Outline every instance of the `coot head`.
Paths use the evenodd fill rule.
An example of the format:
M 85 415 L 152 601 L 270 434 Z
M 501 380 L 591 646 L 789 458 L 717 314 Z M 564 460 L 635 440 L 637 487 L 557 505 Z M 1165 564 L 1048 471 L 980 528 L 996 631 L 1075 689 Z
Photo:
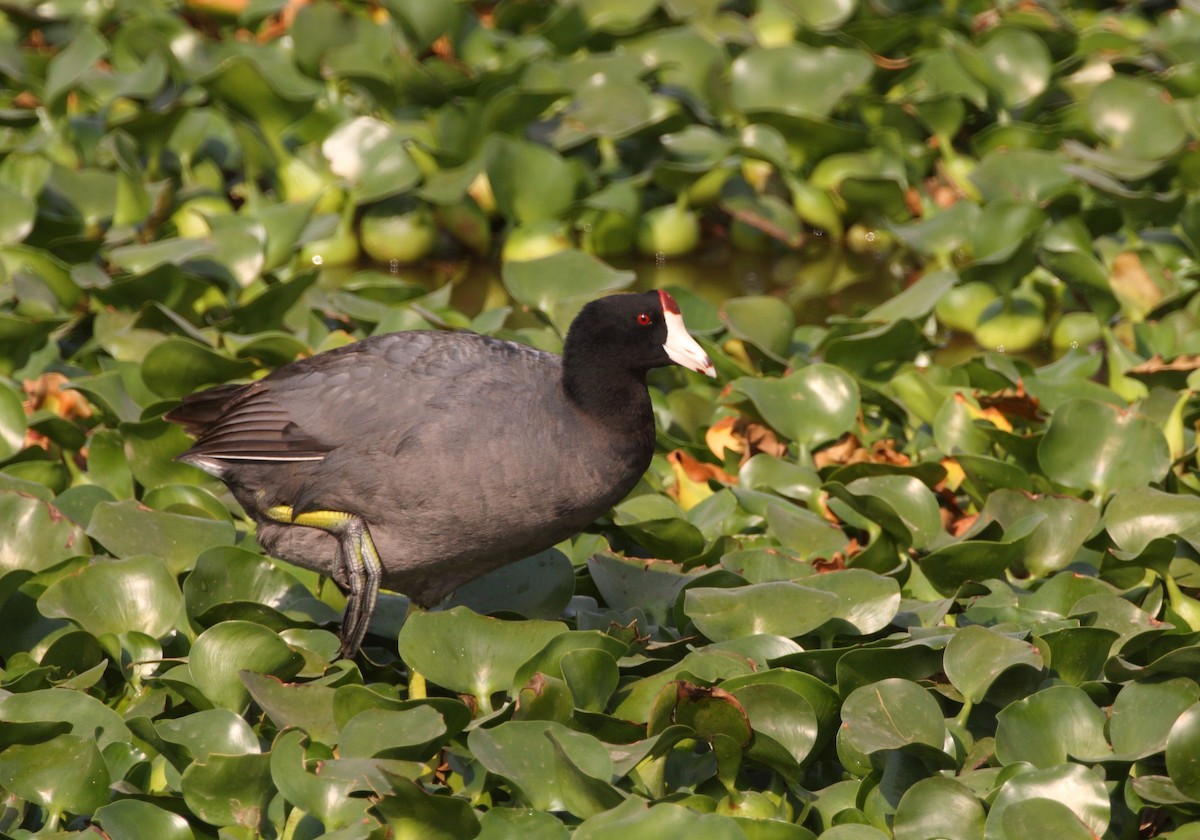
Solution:
M 665 291 L 658 290 L 640 294 L 623 294 L 600 298 L 585 305 L 571 325 L 565 342 L 564 355 L 568 369 L 576 364 L 603 365 L 611 369 L 623 369 L 641 377 L 651 368 L 675 364 L 715 378 L 715 369 L 704 351 L 688 332 L 676 301 Z

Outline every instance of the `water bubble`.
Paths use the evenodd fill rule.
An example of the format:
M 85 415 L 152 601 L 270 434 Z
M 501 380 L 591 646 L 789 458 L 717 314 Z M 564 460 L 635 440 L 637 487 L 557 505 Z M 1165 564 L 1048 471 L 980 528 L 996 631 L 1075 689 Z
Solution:
M 866 233 L 865 238 L 867 242 L 874 242 L 876 238 L 876 233 L 872 231 Z
M 591 232 L 592 228 L 591 222 L 582 224 L 582 231 L 586 233 Z
M 824 231 L 821 229 L 814 229 L 813 234 L 818 237 L 820 237 L 824 235 Z
M 319 266 L 323 265 L 324 259 L 320 254 L 314 254 L 311 259 L 312 264 L 319 267 Z
M 1073 349 L 1077 349 L 1079 348 L 1080 344 L 1077 340 L 1073 340 L 1070 344 L 1070 348 Z
M 656 267 L 661 268 L 665 266 L 666 262 L 666 257 L 665 253 L 660 251 L 655 253 L 655 261 Z
M 996 346 L 996 352 L 1003 355 L 1006 351 L 1005 345 L 1001 344 Z
M 399 275 L 400 263 L 398 259 L 392 259 L 389 264 L 390 273 L 393 275 Z

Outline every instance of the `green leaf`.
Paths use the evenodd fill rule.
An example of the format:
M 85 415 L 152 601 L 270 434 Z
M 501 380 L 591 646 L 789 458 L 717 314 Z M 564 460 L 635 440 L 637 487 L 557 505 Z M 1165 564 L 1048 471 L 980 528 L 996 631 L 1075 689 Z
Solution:
M 1193 680 L 1181 677 L 1154 682 L 1131 682 L 1122 687 L 1110 709 L 1110 735 L 1114 754 L 1124 759 L 1134 759 L 1148 757 L 1165 749 L 1172 729 L 1181 717 L 1200 700 L 1200 688 Z
M 143 507 L 132 499 L 114 502 L 102 502 L 96 505 L 88 529 L 88 535 L 119 557 L 131 557 L 149 553 L 164 559 L 174 574 L 194 565 L 197 556 L 212 547 L 232 544 L 235 538 L 232 523 L 151 510 Z
M 720 317 L 730 334 L 752 344 L 774 359 L 782 360 L 787 357 L 796 323 L 792 309 L 781 299 L 768 296 L 730 298 L 719 309 Z
M 566 810 L 578 816 L 590 816 L 617 805 L 624 797 L 607 782 L 612 774 L 612 763 L 607 750 L 597 739 L 549 721 L 511 721 L 489 729 L 474 729 L 467 740 L 472 754 L 490 771 L 512 781 L 524 801 L 537 810 Z
M 995 796 L 986 821 L 986 836 L 1000 840 L 1023 840 L 1025 835 L 1008 835 L 1005 829 L 1004 814 L 1011 805 L 1041 799 L 1053 800 L 1067 807 L 1096 837 L 1103 836 L 1108 829 L 1111 812 L 1109 798 L 1102 781 L 1091 769 L 1080 764 L 1062 764 L 1052 768 L 1029 770 L 1008 778 Z
M 479 616 L 462 606 L 443 612 L 415 612 L 406 620 L 399 637 L 399 652 L 407 665 L 434 683 L 455 692 L 472 694 L 487 706 L 493 693 L 509 689 L 520 666 L 556 636 L 567 631 L 562 623 L 536 620 L 506 621 Z
M 395 837 L 419 837 L 431 840 L 456 840 L 460 838 L 478 836 L 480 822 L 468 801 L 454 796 L 430 794 L 417 784 L 407 781 L 398 781 L 392 788 L 391 793 L 383 797 L 377 806 Z
M 1080 818 L 1067 806 L 1054 800 L 1046 798 L 1033 798 L 1028 800 L 1012 803 L 1003 811 L 1003 829 L 1009 838 L 1036 836 L 1045 833 L 1066 840 L 1089 840 L 1096 836 Z
M 297 674 L 303 663 L 302 657 L 291 648 L 275 633 L 260 625 L 244 621 L 226 621 L 204 631 L 193 644 L 189 658 L 190 671 L 196 685 L 215 706 L 236 711 L 244 710 L 251 696 L 242 682 L 239 671 L 244 670 L 259 674 L 269 674 L 285 679 Z
M 350 796 L 356 789 L 367 788 L 366 780 L 338 775 L 330 764 L 322 768 L 325 772 L 319 774 L 308 772 L 302 732 L 289 730 L 279 734 L 272 747 L 269 758 L 270 776 L 278 790 L 289 802 L 319 819 L 327 829 L 332 831 L 350 826 L 364 819 L 370 803 L 364 799 Z
M 187 822 L 183 817 L 145 801 L 133 799 L 118 799 L 96 810 L 92 818 L 111 837 L 153 837 L 162 840 L 191 840 L 194 836 Z
M 95 636 L 139 632 L 155 638 L 163 637 L 179 626 L 182 616 L 183 599 L 177 583 L 164 564 L 156 558 L 143 556 L 124 559 L 97 558 L 92 563 L 54 582 L 39 598 L 39 607 L 46 616 L 68 618 Z
M 860 403 L 859 387 L 850 376 L 840 369 L 827 364 L 813 364 L 782 378 L 745 378 L 736 380 L 730 387 L 748 397 L 768 424 L 788 438 L 810 449 L 837 439 L 855 426 Z
M 980 626 L 967 626 L 956 632 L 947 645 L 945 651 L 945 672 L 951 683 L 972 703 L 981 703 L 993 683 L 1008 669 L 1024 665 L 1041 671 L 1042 659 L 1036 648 L 1028 643 Z
M 485 168 L 498 206 L 505 218 L 522 223 L 546 219 L 558 219 L 575 198 L 577 177 L 572 166 L 558 154 L 544 146 L 500 135 L 492 135 L 487 140 L 484 151 Z
M 1144 78 L 1119 74 L 1098 84 L 1087 99 L 1087 118 L 1093 130 L 1118 154 L 1138 159 L 1155 160 L 1166 158 L 1177 150 L 1186 139 L 1187 133 L 1178 109 L 1171 103 L 1169 95 L 1158 85 Z M 1155 126 L 1153 131 L 1145 131 L 1145 126 Z
M 812 632 L 834 616 L 838 610 L 839 600 L 837 594 L 817 590 L 786 581 L 774 581 L 729 589 L 697 587 L 685 590 L 683 606 L 684 612 L 706 636 L 714 641 L 731 640 L 754 634 L 765 633 L 793 638 Z
M 740 55 L 733 63 L 731 74 L 731 93 L 734 105 L 744 113 L 766 112 L 795 116 L 826 117 L 839 105 L 842 99 L 869 79 L 874 69 L 871 60 L 865 53 L 855 50 L 827 47 L 818 49 L 795 44 L 768 49 L 753 47 Z
M 37 498 L 15 492 L 0 491 L 0 520 L 8 524 L 0 533 L 0 574 L 20 569 L 39 571 L 51 567 L 68 558 L 90 553 L 90 547 L 82 529 L 64 517 L 49 503 Z
M 898 749 L 913 744 L 922 744 L 941 750 L 945 739 L 945 729 L 940 708 L 928 691 L 911 680 L 892 678 L 857 688 L 847 696 L 842 708 L 842 727 L 838 737 L 845 737 L 854 749 L 864 754 L 869 754 L 877 751 Z
M 110 778 L 109 771 L 94 739 L 77 735 L 63 734 L 36 745 L 14 744 L 0 753 L 0 785 L 20 798 L 53 810 L 83 815 L 91 813 L 108 801 Z
M 606 292 L 627 288 L 635 280 L 633 272 L 616 270 L 596 258 L 574 249 L 567 249 L 538 259 L 505 262 L 501 270 L 504 286 L 516 301 L 546 314 L 554 325 L 564 334 L 568 325 L 585 303 Z M 561 277 L 572 277 L 572 282 L 566 287 L 561 281 Z
M 146 355 L 142 362 L 141 371 L 146 385 L 156 393 L 164 397 L 181 397 L 191 393 L 201 386 L 221 383 L 248 375 L 257 367 L 249 362 L 230 359 L 196 342 L 181 338 L 170 337 L 156 344 Z
M 1200 703 L 1196 703 L 1180 715 L 1171 728 L 1167 740 L 1165 754 L 1167 771 L 1172 781 L 1181 792 L 1195 800 L 1200 799 Z
M 271 756 L 264 754 L 225 755 L 213 753 L 204 760 L 193 763 L 184 770 L 181 781 L 182 795 L 188 809 L 206 823 L 217 826 L 237 826 L 257 830 L 264 818 L 269 798 L 276 793 L 271 777 Z
M 1038 447 L 1038 460 L 1049 479 L 1064 485 L 1105 495 L 1114 490 L 1139 487 L 1162 479 L 1170 468 L 1171 459 L 1167 442 L 1160 428 L 1150 420 L 1134 411 L 1087 399 L 1076 399 L 1061 405 L 1052 416 L 1047 432 Z
M 1007 706 L 997 714 L 996 756 L 1004 765 L 1025 762 L 1044 769 L 1055 767 L 1073 758 L 1085 761 L 1099 761 L 1112 754 L 1105 737 L 1105 715 L 1080 688 L 1062 685 L 1049 688 Z
M 919 780 L 905 791 L 897 806 L 893 827 L 895 840 L 927 840 L 934 837 L 949 840 L 983 840 L 985 816 L 982 804 L 967 786 L 952 778 L 935 776 Z

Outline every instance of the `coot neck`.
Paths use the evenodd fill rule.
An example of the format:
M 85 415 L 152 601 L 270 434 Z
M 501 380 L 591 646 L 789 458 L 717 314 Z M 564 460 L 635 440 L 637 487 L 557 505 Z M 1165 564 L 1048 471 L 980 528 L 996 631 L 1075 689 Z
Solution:
M 646 384 L 646 372 L 612 366 L 611 360 L 574 352 L 569 340 L 563 358 L 563 389 L 568 399 L 592 420 L 622 434 L 648 437 L 653 442 L 654 430 L 650 399 Z

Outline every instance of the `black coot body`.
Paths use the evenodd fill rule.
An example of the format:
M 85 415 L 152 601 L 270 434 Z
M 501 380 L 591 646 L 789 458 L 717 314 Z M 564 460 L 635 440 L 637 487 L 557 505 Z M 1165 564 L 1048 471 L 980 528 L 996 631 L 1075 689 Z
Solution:
M 432 606 L 463 584 L 491 570 L 540 551 L 578 532 L 628 493 L 648 466 L 656 436 L 645 377 L 649 368 L 676 363 L 713 376 L 712 364 L 684 327 L 674 300 L 664 292 L 610 296 L 587 304 L 569 328 L 563 356 L 467 332 L 414 331 L 377 336 L 285 366 L 255 383 L 215 387 L 189 397 L 165 416 L 199 438 L 180 458 L 222 479 L 257 525 L 257 541 L 274 557 L 330 575 L 343 589 L 357 586 L 342 532 L 280 521 L 278 510 L 287 507 L 295 517 L 314 511 L 343 513 L 362 521 L 379 555 L 382 586 L 404 593 L 419 606 Z M 357 649 L 375 600 L 371 592 L 356 639 L 342 638 L 346 654 Z

